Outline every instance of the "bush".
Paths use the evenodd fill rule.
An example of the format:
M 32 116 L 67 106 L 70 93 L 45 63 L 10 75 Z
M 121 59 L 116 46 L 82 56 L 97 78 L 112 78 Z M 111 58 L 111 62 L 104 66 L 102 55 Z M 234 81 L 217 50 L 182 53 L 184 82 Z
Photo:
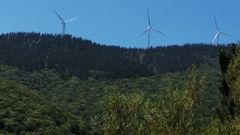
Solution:
M 177 135 L 175 134 L 181 135 L 192 134 L 200 132 L 200 128 L 194 126 L 196 122 L 195 110 L 201 102 L 199 96 L 202 89 L 205 83 L 206 79 L 204 75 L 200 76 L 198 72 L 194 66 L 189 72 L 184 82 L 181 86 L 177 86 L 171 80 L 167 81 L 165 88 L 166 92 L 165 96 L 154 101 L 150 100 L 144 100 L 143 94 L 123 94 L 119 92 L 116 92 L 107 97 L 103 104 L 104 112 L 95 119 L 95 123 L 98 127 L 102 134 L 109 135 L 167 135 Z

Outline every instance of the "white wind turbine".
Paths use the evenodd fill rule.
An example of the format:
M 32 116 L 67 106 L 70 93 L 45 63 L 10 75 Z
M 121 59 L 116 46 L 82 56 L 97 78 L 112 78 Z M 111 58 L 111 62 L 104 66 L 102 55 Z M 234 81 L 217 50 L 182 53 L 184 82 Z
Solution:
M 218 25 L 215 15 L 213 15 L 214 20 L 216 27 L 217 31 L 215 33 L 214 37 L 212 41 L 212 44 L 214 44 L 214 43 L 217 39 L 217 45 L 219 43 L 219 39 L 220 35 L 225 35 L 229 36 L 229 34 L 227 33 L 221 32 Z
M 144 34 L 148 32 L 148 49 L 150 47 L 151 33 L 151 31 L 154 31 L 164 36 L 167 36 L 165 34 L 161 32 L 157 29 L 152 27 L 150 19 L 150 15 L 148 10 L 147 12 L 148 20 L 148 26 L 146 30 L 140 35 L 138 36 L 140 37 L 144 35 Z
M 77 17 L 73 18 L 65 21 L 53 8 L 53 11 L 58 17 L 61 21 L 62 27 L 62 35 L 61 33 L 62 36 L 65 35 L 66 29 L 66 24 L 74 21 L 79 18 Z

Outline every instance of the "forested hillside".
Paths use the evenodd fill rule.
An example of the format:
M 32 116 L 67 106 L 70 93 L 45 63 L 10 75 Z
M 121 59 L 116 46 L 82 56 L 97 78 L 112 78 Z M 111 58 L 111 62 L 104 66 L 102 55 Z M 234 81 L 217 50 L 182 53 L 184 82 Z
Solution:
M 70 76 L 72 75 L 77 76 L 82 79 L 86 79 L 90 77 L 95 78 L 124 78 L 146 76 L 152 75 L 158 73 L 174 72 L 183 71 L 193 64 L 197 65 L 202 64 L 207 64 L 216 67 L 217 63 L 217 50 L 221 47 L 203 44 L 188 44 L 181 46 L 174 46 L 145 49 L 131 48 L 132 49 L 109 46 L 102 45 L 68 35 L 62 37 L 59 35 L 54 35 L 34 33 L 11 33 L 0 35 L 0 64 L 12 66 L 15 66 L 23 70 L 30 71 L 45 69 L 54 69 L 64 77 Z
M 31 90 L 27 87 L 16 82 L 8 80 L 9 79 L 0 78 L 0 134 L 57 134 L 62 135 L 74 133 L 72 134 L 79 134 L 84 133 L 83 126 L 83 122 L 78 118 L 70 114 L 62 112 L 61 109 L 45 99 L 43 96 L 35 91 Z
M 102 45 L 68 35 L 64 36 L 34 33 L 10 33 L 0 35 L 0 134 L 18 134 L 69 135 L 161 135 L 167 134 L 171 135 L 220 134 L 227 134 L 240 133 L 239 122 L 240 103 L 239 84 L 240 47 L 233 44 L 229 46 L 217 46 L 202 44 L 188 44 L 181 46 L 174 45 L 172 46 L 143 49 L 135 48 L 125 48 Z
M 25 86 L 24 92 L 27 94 L 36 93 L 28 98 L 40 97 L 44 97 L 46 101 L 43 105 L 53 104 L 49 107 L 62 108 L 60 114 L 63 115 L 67 114 L 80 122 L 72 126 L 76 128 L 76 134 L 92 134 L 99 133 L 99 127 L 101 124 L 96 125 L 95 121 L 101 122 L 103 120 L 97 120 L 105 109 L 102 101 L 106 101 L 108 96 L 110 96 L 116 92 L 126 95 L 136 94 L 137 95 L 141 95 L 144 100 L 149 100 L 152 102 L 156 102 L 161 99 L 165 99 L 164 95 L 166 94 L 169 81 L 171 81 L 174 87 L 185 87 L 184 82 L 187 76 L 186 72 L 178 73 L 171 73 L 146 77 L 141 77 L 134 79 L 100 80 L 83 80 L 73 76 L 67 79 L 62 78 L 55 70 L 50 70 L 46 69 L 32 72 L 27 71 L 23 71 L 15 67 L 3 66 L 0 66 L 0 77 L 5 78 L 8 80 L 13 80 L 15 87 L 9 91 L 13 95 L 17 94 L 19 83 Z M 218 76 L 218 71 L 207 66 L 203 66 L 198 75 L 205 73 L 209 74 L 208 79 L 207 88 L 200 92 L 202 98 L 203 98 L 201 106 L 197 111 L 200 112 L 204 121 L 208 121 L 215 115 L 215 111 L 218 105 L 220 95 L 218 90 L 219 80 Z M 48 129 L 44 127 L 41 132 L 51 132 L 48 130 L 54 130 L 55 126 Z M 21 106 L 29 107 L 28 101 L 24 102 L 20 102 Z M 48 108 L 48 106 L 39 107 L 39 105 L 35 105 L 40 111 L 44 108 Z M 37 104 L 42 101 L 33 99 L 34 103 Z M 28 132 L 40 132 L 37 126 L 35 130 Z M 21 127 L 18 132 L 28 130 Z M 7 100 L 12 100 L 16 101 L 16 99 L 8 98 L 8 99 L 3 102 L 8 102 Z M 63 130 L 56 130 L 56 132 L 51 131 L 53 134 Z M 15 97 L 21 98 L 25 95 L 19 95 Z M 15 104 L 11 104 L 17 107 L 18 102 Z M 19 121 L 15 120 L 11 120 L 14 123 Z M 29 110 L 29 113 L 33 113 L 33 110 Z M 10 132 L 4 128 L 1 130 Z M 51 112 L 51 114 L 58 115 L 54 112 Z M 16 132 L 16 130 L 9 130 L 12 132 Z M 3 91 L 3 95 L 8 91 Z M 113 101 L 109 100 L 107 101 L 110 103 Z M 25 107 L 20 109 L 25 110 Z

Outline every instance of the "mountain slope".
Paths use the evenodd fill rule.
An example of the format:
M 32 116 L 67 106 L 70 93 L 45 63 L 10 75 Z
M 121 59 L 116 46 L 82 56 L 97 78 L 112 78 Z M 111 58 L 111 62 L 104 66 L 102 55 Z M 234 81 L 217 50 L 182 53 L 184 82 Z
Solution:
M 13 81 L 8 80 L 0 77 L 0 134 L 50 134 L 54 135 L 76 134 L 84 134 L 81 125 L 81 121 L 70 114 L 63 113 L 60 109 L 51 103 L 46 100 L 40 95 L 24 86 Z
M 148 98 L 153 100 L 159 95 L 163 96 L 165 89 L 165 82 L 170 80 L 177 83 L 181 83 L 186 75 L 186 72 L 178 73 L 174 73 L 162 74 L 149 77 L 143 77 L 126 79 L 108 80 L 82 80 L 74 76 L 70 78 L 66 79 L 61 78 L 57 72 L 53 70 L 43 70 L 31 72 L 20 71 L 18 68 L 5 66 L 0 66 L 0 77 L 8 78 L 9 79 L 14 80 L 31 88 L 35 89 L 51 102 L 56 103 L 59 107 L 64 108 L 63 112 L 69 112 L 77 116 L 81 117 L 84 121 L 88 121 L 94 116 L 98 114 L 101 110 L 101 103 L 107 95 L 115 90 L 120 91 L 124 93 L 143 93 Z M 219 92 L 218 87 L 220 82 L 219 79 L 219 71 L 215 69 L 208 66 L 201 67 L 201 72 L 208 74 L 208 86 L 203 92 L 203 107 L 208 109 L 204 109 L 204 113 L 207 117 L 211 117 L 214 113 L 219 100 Z
M 127 49 L 117 47 L 113 47 L 101 46 L 91 42 L 92 41 L 83 40 L 79 38 L 75 38 L 67 35 L 63 37 L 54 35 L 43 35 L 35 33 L 13 33 L 13 34 L 0 35 L 0 63 L 5 65 L 16 66 L 22 69 L 30 71 L 38 70 L 44 68 L 55 69 L 63 76 L 67 76 L 76 75 L 81 78 L 85 79 L 91 76 L 98 78 L 104 77 L 105 78 L 112 78 L 135 77 L 147 75 L 153 73 L 147 67 L 147 66 L 127 58 Z
M 94 78 L 97 79 L 102 78 L 106 79 L 129 78 L 154 75 L 158 73 L 175 72 L 183 71 L 193 64 L 199 65 L 202 64 L 206 64 L 217 67 L 217 51 L 222 46 L 215 46 L 204 44 L 188 44 L 181 46 L 173 46 L 144 49 L 130 48 L 122 48 L 114 46 L 106 46 L 94 43 L 88 40 L 84 40 L 80 38 L 77 38 L 66 35 L 63 37 L 56 35 L 33 33 L 10 33 L 0 35 L 0 64 L 4 65 L 15 66 L 23 70 L 30 71 L 40 70 L 47 68 L 56 70 L 62 77 L 77 76 L 82 79 Z

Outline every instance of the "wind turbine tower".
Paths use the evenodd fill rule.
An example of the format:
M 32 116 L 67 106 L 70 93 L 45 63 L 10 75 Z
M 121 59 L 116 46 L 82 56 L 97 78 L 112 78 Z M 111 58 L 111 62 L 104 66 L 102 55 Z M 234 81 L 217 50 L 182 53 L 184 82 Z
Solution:
M 148 33 L 148 49 L 150 47 L 151 33 L 153 31 L 157 32 L 158 33 L 163 36 L 167 36 L 165 34 L 161 32 L 157 29 L 153 27 L 152 28 L 150 17 L 149 11 L 147 11 L 148 21 L 148 26 L 144 32 L 140 35 L 138 36 L 140 37 L 144 35 L 146 33 Z
M 218 45 L 219 43 L 219 39 L 220 35 L 225 35 L 229 36 L 229 34 L 227 33 L 223 33 L 225 32 L 220 31 L 220 29 L 217 22 L 215 15 L 213 15 L 214 20 L 216 28 L 217 29 L 215 33 L 214 37 L 212 41 L 212 44 L 216 43 L 215 42 L 216 40 Z
M 78 17 L 74 17 L 74 18 L 68 20 L 64 20 L 56 11 L 56 10 L 53 9 L 53 11 L 57 16 L 60 20 L 62 22 L 60 22 L 62 25 L 62 33 L 61 34 L 62 36 L 65 35 L 66 29 L 66 24 L 74 21 L 77 19 L 78 19 Z

